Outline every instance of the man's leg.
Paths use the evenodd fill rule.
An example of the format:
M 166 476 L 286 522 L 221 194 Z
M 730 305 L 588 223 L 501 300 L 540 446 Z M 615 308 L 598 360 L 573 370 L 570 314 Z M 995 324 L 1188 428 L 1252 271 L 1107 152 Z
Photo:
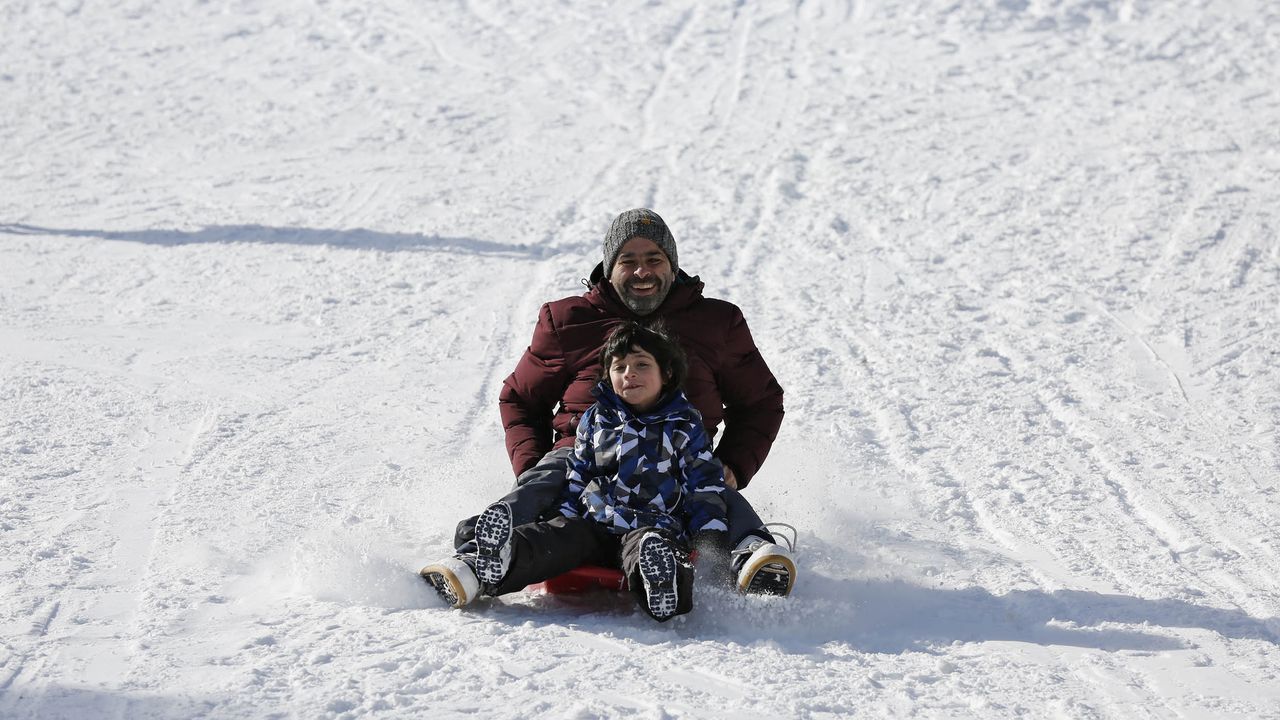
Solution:
M 765 528 L 762 520 L 742 495 L 735 490 L 727 489 L 724 495 L 726 504 L 730 543 L 732 549 L 732 565 L 739 590 L 751 593 L 777 595 L 787 595 L 791 592 L 797 573 L 791 550 L 778 544 L 774 536 Z
M 762 520 L 743 495 L 736 490 L 726 488 L 723 495 L 726 506 L 729 543 L 731 547 L 736 545 L 749 535 L 755 536 L 773 543 L 774 538 L 765 528 Z
M 513 525 L 518 526 L 536 521 L 546 513 L 555 509 L 567 484 L 567 474 L 572 448 L 560 448 L 551 451 L 535 465 L 517 478 L 515 486 L 507 495 L 499 499 L 511 508 Z M 459 552 L 474 552 L 474 529 L 477 515 L 461 520 L 455 531 L 455 549 Z

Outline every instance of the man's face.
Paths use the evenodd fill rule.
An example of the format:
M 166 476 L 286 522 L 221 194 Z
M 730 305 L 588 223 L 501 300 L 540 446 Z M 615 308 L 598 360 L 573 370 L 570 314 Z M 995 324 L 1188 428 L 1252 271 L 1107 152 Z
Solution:
M 674 282 L 675 275 L 668 258 L 655 242 L 636 235 L 625 242 L 617 256 L 608 280 L 619 296 L 632 311 L 640 315 L 651 314 L 664 301 Z

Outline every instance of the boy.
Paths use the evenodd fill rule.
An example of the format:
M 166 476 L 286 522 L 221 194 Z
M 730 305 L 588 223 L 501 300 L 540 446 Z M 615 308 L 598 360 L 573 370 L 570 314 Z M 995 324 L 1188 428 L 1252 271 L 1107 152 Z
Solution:
M 481 594 L 498 595 L 514 592 L 587 563 L 620 567 L 642 608 L 660 622 L 692 610 L 693 568 L 689 561 L 689 544 L 696 545 L 709 576 L 728 582 L 730 576 L 722 465 L 712 456 L 701 418 L 680 389 L 688 368 L 682 350 L 661 331 L 632 322 L 620 326 L 609 335 L 600 354 L 603 376 L 593 391 L 598 402 L 584 413 L 578 426 L 565 493 L 558 518 L 512 527 L 511 510 L 503 501 L 488 506 L 475 523 L 475 550 L 423 568 L 421 573 L 452 606 L 462 607 Z

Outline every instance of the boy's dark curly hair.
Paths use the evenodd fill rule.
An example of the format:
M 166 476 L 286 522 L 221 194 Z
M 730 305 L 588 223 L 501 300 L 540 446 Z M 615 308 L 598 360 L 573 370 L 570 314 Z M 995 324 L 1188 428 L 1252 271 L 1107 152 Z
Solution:
M 612 359 L 624 357 L 635 348 L 648 352 L 655 358 L 664 377 L 663 392 L 668 392 L 675 388 L 682 388 L 688 373 L 688 363 L 684 351 L 671 337 L 662 321 L 657 321 L 647 326 L 634 321 L 621 323 L 608 335 L 600 352 L 601 378 L 607 378 Z

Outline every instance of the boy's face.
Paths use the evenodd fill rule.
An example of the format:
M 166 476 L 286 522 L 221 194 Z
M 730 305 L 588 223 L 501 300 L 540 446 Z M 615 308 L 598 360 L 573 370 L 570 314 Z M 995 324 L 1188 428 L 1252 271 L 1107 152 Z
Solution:
M 660 367 L 652 354 L 633 347 L 625 357 L 615 357 L 610 359 L 609 376 L 614 392 L 629 406 L 635 411 L 642 412 L 652 409 L 661 395 L 664 378 Z

